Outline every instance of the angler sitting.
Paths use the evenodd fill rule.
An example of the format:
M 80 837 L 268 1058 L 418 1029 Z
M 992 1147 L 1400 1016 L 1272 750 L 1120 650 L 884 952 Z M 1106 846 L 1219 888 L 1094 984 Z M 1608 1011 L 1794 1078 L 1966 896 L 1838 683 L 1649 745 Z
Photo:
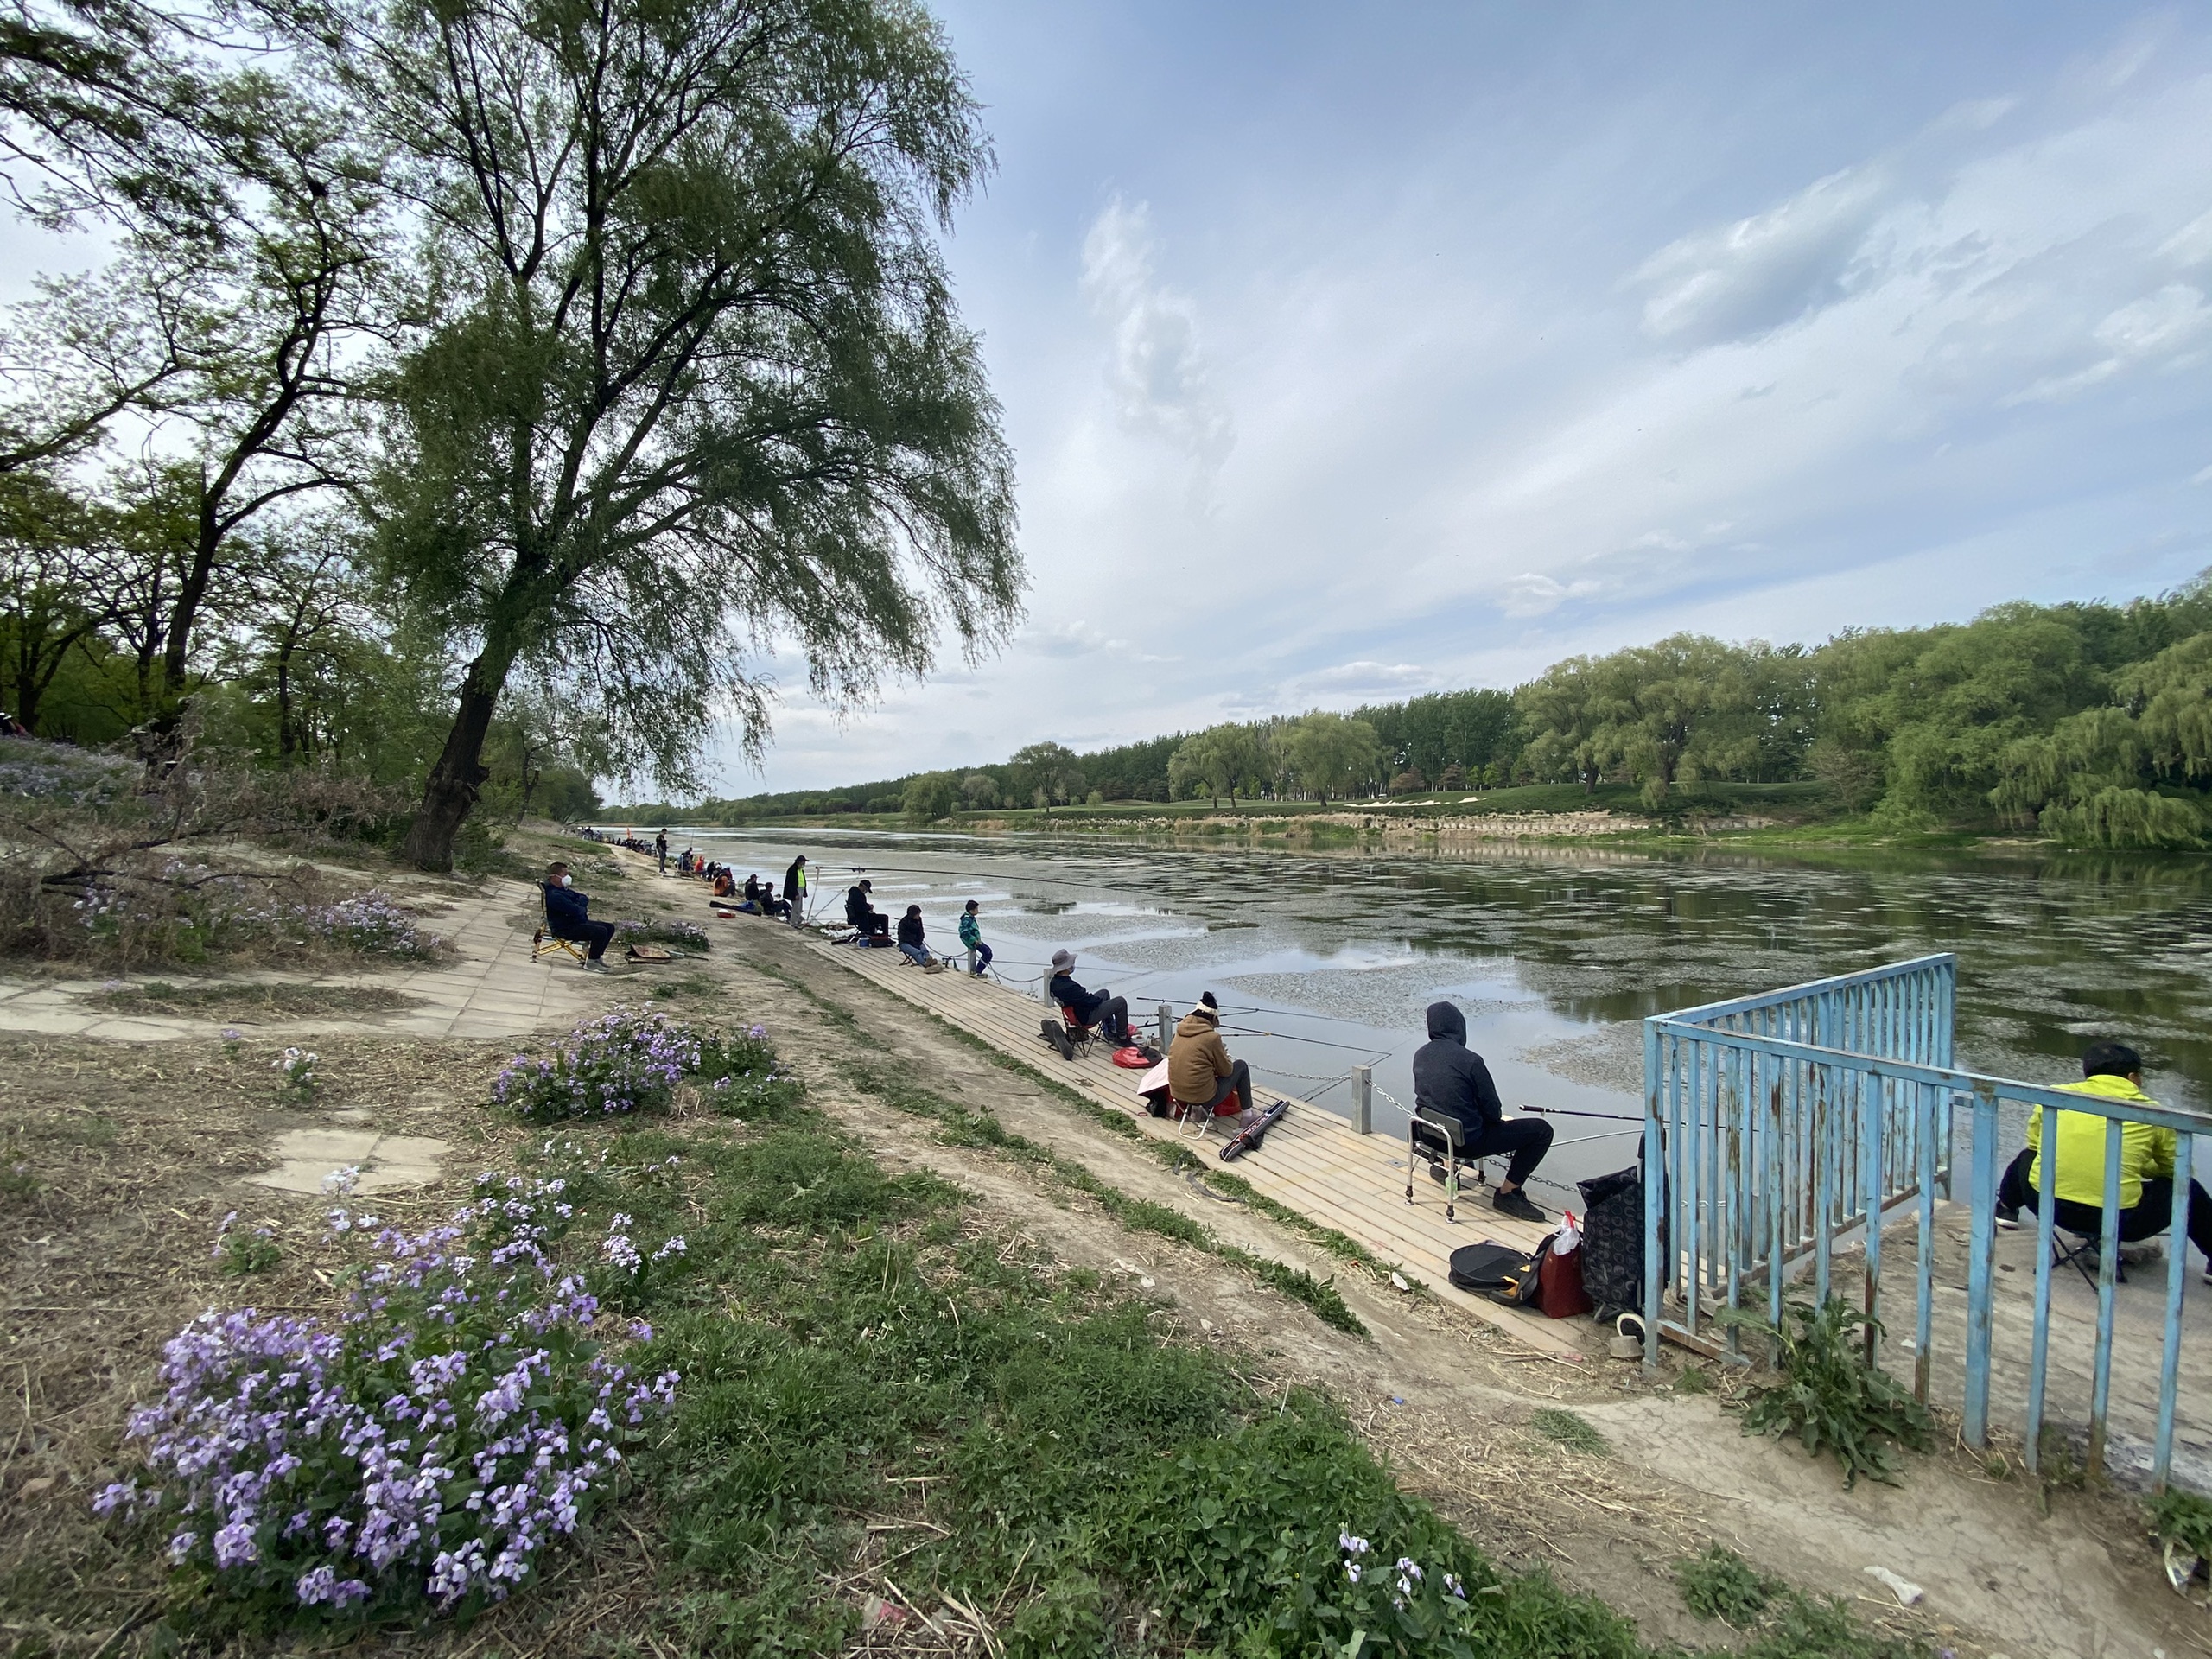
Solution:
M 916 964 L 932 973 L 943 971 L 944 964 L 931 954 L 925 944 L 924 919 L 918 904 L 910 905 L 898 925 L 898 944 L 901 953 Z
M 1055 951 L 1052 958 L 1052 975 L 1047 988 L 1052 1002 L 1073 1016 L 1077 1023 L 1086 1027 L 1098 1027 L 1117 1047 L 1130 1042 L 1126 998 L 1110 995 L 1106 989 L 1090 992 L 1071 977 L 1077 958 L 1075 952 L 1063 949 Z
M 1255 1107 L 1249 1065 L 1242 1059 L 1232 1060 L 1218 1032 L 1219 1013 L 1215 995 L 1208 990 L 1177 1027 L 1167 1056 L 1171 1096 L 1185 1106 L 1227 1116 L 1222 1109 L 1234 1099 L 1236 1129 L 1241 1133 L 1255 1129 L 1262 1115 Z M 1248 1149 L 1257 1150 L 1265 1134 L 1263 1128 L 1250 1140 Z
M 2175 1130 L 2146 1123 L 2122 1122 L 2117 1236 L 2121 1243 L 2136 1243 L 2165 1232 L 2171 1224 L 2177 1141 Z M 2107 1119 L 2092 1113 L 2060 1111 L 2052 1150 L 2057 1160 L 2053 1224 L 2100 1244 L 2103 1235 Z M 2147 1106 L 2158 1104 L 2141 1090 L 2141 1059 L 2135 1049 L 2117 1042 L 2101 1041 L 2091 1046 L 2082 1056 L 2083 1082 L 2063 1086 L 2066 1092 Z M 2038 1211 L 2045 1178 L 2043 1154 L 2044 1108 L 2037 1107 L 2029 1116 L 2025 1148 L 2007 1169 L 1999 1184 L 1995 1206 L 1997 1224 L 2008 1230 L 2019 1225 L 2021 1211 Z M 2212 1198 L 2200 1182 L 2190 1181 L 2187 1225 L 2189 1241 L 2209 1257 L 2206 1281 L 2212 1284 Z
M 543 886 L 549 927 L 554 937 L 586 944 L 588 951 L 582 966 L 588 970 L 607 971 L 601 957 L 615 931 L 613 924 L 589 919 L 588 913 L 588 897 L 574 888 L 568 865 L 557 861 L 548 867 L 547 880 Z
M 1412 1063 L 1416 1108 L 1431 1109 L 1458 1121 L 1465 1132 L 1460 1156 L 1469 1161 L 1497 1155 L 1510 1158 L 1507 1173 L 1494 1195 L 1493 1208 L 1520 1220 L 1540 1223 L 1547 1217 L 1525 1195 L 1523 1185 L 1551 1147 L 1554 1132 L 1552 1124 L 1538 1117 L 1505 1119 L 1497 1089 L 1483 1058 L 1467 1047 L 1465 1017 L 1454 1003 L 1438 1001 L 1426 1010 L 1429 1041 L 1415 1052 Z M 1444 1179 L 1443 1173 L 1432 1165 L 1432 1174 Z
M 867 935 L 875 931 L 871 918 L 875 915 L 872 904 L 872 881 L 864 879 L 848 890 L 845 899 L 844 912 L 847 925 Z
M 731 872 L 726 866 L 716 868 L 712 881 L 712 893 L 718 898 L 729 898 L 735 893 L 735 883 Z

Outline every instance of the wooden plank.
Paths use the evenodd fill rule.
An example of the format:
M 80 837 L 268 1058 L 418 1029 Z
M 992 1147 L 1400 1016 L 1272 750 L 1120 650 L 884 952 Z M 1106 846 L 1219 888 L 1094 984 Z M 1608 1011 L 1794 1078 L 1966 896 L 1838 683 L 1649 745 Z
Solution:
M 1390 1166 L 1389 1151 L 1402 1153 L 1402 1142 L 1358 1135 L 1342 1120 L 1308 1102 L 1285 1096 L 1296 1109 L 1268 1137 L 1262 1152 L 1230 1167 L 1256 1191 L 1322 1226 L 1338 1230 L 1424 1280 L 1439 1298 L 1557 1357 L 1581 1360 L 1580 1347 L 1548 1319 L 1459 1292 L 1447 1280 L 1450 1251 L 1484 1236 L 1533 1249 L 1540 1230 L 1468 1203 L 1459 1226 L 1444 1222 L 1440 1190 L 1432 1188 L 1410 1209 L 1404 1202 L 1404 1172 Z M 1116 1067 L 1096 1052 L 1069 1064 L 1043 1045 L 1031 1022 L 1045 1017 L 1045 1005 L 993 984 L 927 974 L 887 952 L 855 950 L 822 944 L 816 947 L 880 988 L 982 1038 L 1033 1071 L 1076 1088 L 1102 1105 L 1123 1113 L 1148 1138 L 1219 1148 L 1219 1138 L 1196 1141 L 1173 1122 L 1152 1118 L 1134 1090 L 1136 1073 Z

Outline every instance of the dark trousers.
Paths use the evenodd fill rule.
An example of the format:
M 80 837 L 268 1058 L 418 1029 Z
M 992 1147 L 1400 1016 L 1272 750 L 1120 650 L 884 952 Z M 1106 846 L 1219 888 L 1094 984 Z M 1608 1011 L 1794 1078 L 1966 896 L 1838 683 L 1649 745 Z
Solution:
M 2144 1179 L 2138 1205 L 2118 1212 L 2118 1236 L 2122 1243 L 2134 1243 L 2164 1234 L 2170 1228 L 2175 1183 L 2171 1177 Z M 2006 1169 L 1999 1183 L 1996 1204 L 2003 1209 L 2039 1211 L 2040 1196 L 2028 1177 L 2037 1154 L 2034 1149 L 2024 1149 Z M 2055 1225 L 2092 1240 L 2101 1240 L 2103 1228 L 2102 1207 L 2058 1198 L 2053 1207 Z M 2188 1207 L 2189 1241 L 2212 1261 L 2212 1198 L 2202 1184 L 2191 1179 Z
M 613 925 L 601 921 L 587 920 L 569 925 L 566 930 L 556 931 L 556 937 L 587 944 L 588 960 L 600 961 L 614 933 Z
M 1217 1109 L 1233 1096 L 1237 1099 L 1239 1112 L 1249 1113 L 1253 1109 L 1253 1096 L 1249 1070 L 1245 1060 L 1234 1060 L 1230 1076 L 1219 1081 L 1211 1103 Z
M 1547 1154 L 1554 1137 L 1554 1125 L 1539 1116 L 1503 1120 L 1485 1132 L 1479 1125 L 1469 1125 L 1464 1156 L 1472 1160 L 1499 1156 L 1510 1158 L 1504 1182 L 1517 1187 L 1522 1185 Z
M 1117 995 L 1105 998 L 1094 1007 L 1085 1020 L 1085 1024 L 1102 1030 L 1109 1039 L 1117 1044 L 1126 1044 L 1128 1039 L 1128 1006 L 1126 999 Z

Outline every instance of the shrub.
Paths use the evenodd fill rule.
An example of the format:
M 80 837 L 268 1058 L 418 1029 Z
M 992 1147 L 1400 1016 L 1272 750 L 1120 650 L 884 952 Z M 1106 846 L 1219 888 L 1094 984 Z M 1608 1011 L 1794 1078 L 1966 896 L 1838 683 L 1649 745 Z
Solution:
M 551 1058 L 534 1060 L 518 1054 L 500 1071 L 493 1086 L 493 1102 L 531 1122 L 658 1110 L 666 1108 L 679 1081 L 699 1065 L 702 1046 L 688 1030 L 660 1014 L 617 1007 L 604 1016 L 576 1027 Z
M 1863 1357 L 1862 1333 L 1881 1334 L 1881 1323 L 1834 1295 L 1817 1308 L 1808 1301 L 1787 1302 L 1780 1327 L 1771 1326 L 1746 1312 L 1723 1313 L 1722 1321 L 1764 1332 L 1775 1341 L 1779 1382 L 1753 1397 L 1745 1408 L 1745 1432 L 1795 1433 L 1811 1456 L 1832 1449 L 1845 1468 L 1847 1488 L 1863 1474 L 1889 1484 L 1895 1481 L 1897 1445 L 1924 1452 L 1931 1443 L 1932 1424 L 1927 1409 L 1897 1380 Z
M 781 1121 L 804 1096 L 804 1084 L 797 1077 L 778 1070 L 777 1058 L 763 1026 L 755 1024 L 739 1033 L 711 1034 L 702 1039 L 696 1067 L 698 1080 L 709 1103 L 721 1113 L 763 1122 Z
M 1703 1554 L 1681 1562 L 1675 1573 L 1686 1606 L 1699 1618 L 1717 1620 L 1738 1628 L 1749 1626 L 1786 1587 L 1782 1580 L 1759 1573 L 1732 1551 L 1715 1542 Z
M 149 1487 L 133 1477 L 102 1491 L 96 1510 L 168 1528 L 167 1559 L 224 1599 L 277 1617 L 380 1616 L 426 1604 L 447 1611 L 502 1599 L 530 1575 L 546 1544 L 573 1531 L 615 1485 L 627 1446 L 671 1400 L 677 1376 L 634 1377 L 617 1356 L 651 1331 L 602 1316 L 594 1281 L 625 1281 L 641 1266 L 609 1259 L 583 1273 L 561 1270 L 547 1250 L 573 1223 L 563 1181 L 483 1176 L 477 1199 L 443 1226 L 411 1236 L 337 1208 L 333 1230 L 366 1245 L 347 1310 L 337 1321 L 207 1313 L 164 1348 L 162 1400 L 133 1414 L 128 1438 L 143 1445 Z M 681 1240 L 669 1240 L 655 1257 L 681 1259 Z
M 308 910 L 302 918 L 312 932 L 332 943 L 359 952 L 414 958 L 433 957 L 443 944 L 438 935 L 422 933 L 414 917 L 378 890 L 372 890 L 320 909 Z

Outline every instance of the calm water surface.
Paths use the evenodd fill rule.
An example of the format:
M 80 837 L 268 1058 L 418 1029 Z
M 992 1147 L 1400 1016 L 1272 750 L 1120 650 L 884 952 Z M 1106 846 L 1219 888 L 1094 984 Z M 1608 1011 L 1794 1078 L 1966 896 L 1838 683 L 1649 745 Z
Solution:
M 843 892 L 864 868 L 889 914 L 919 902 L 933 945 L 953 950 L 959 907 L 976 898 L 1006 980 L 1031 994 L 1054 948 L 1079 952 L 1078 980 L 1125 995 L 1141 1020 L 1165 1000 L 1179 1012 L 1211 988 L 1227 1008 L 1224 1039 L 1268 1085 L 1347 1111 L 1349 1066 L 1371 1060 L 1380 1091 L 1410 1103 L 1409 1057 L 1423 1039 L 1422 1009 L 1440 997 L 1459 1001 L 1508 1102 L 1597 1113 L 1640 1113 L 1641 1017 L 1940 950 L 1960 956 L 1959 1056 L 1967 1067 L 2034 1081 L 2071 1081 L 2088 1041 L 2116 1036 L 2145 1052 L 2151 1092 L 2176 1105 L 2212 1107 L 2212 873 L 2196 861 L 2166 858 L 1891 855 L 1818 861 L 1701 852 L 1667 857 L 1557 847 L 1381 854 L 859 832 L 766 832 L 672 830 L 671 843 L 777 877 L 799 850 L 817 866 L 817 913 L 841 915 Z M 1561 1181 L 1621 1166 L 1634 1158 L 1627 1126 L 1594 1118 L 1559 1120 L 1560 1147 L 1545 1172 Z M 1377 1132 L 1403 1133 L 1389 1099 L 1377 1099 Z

